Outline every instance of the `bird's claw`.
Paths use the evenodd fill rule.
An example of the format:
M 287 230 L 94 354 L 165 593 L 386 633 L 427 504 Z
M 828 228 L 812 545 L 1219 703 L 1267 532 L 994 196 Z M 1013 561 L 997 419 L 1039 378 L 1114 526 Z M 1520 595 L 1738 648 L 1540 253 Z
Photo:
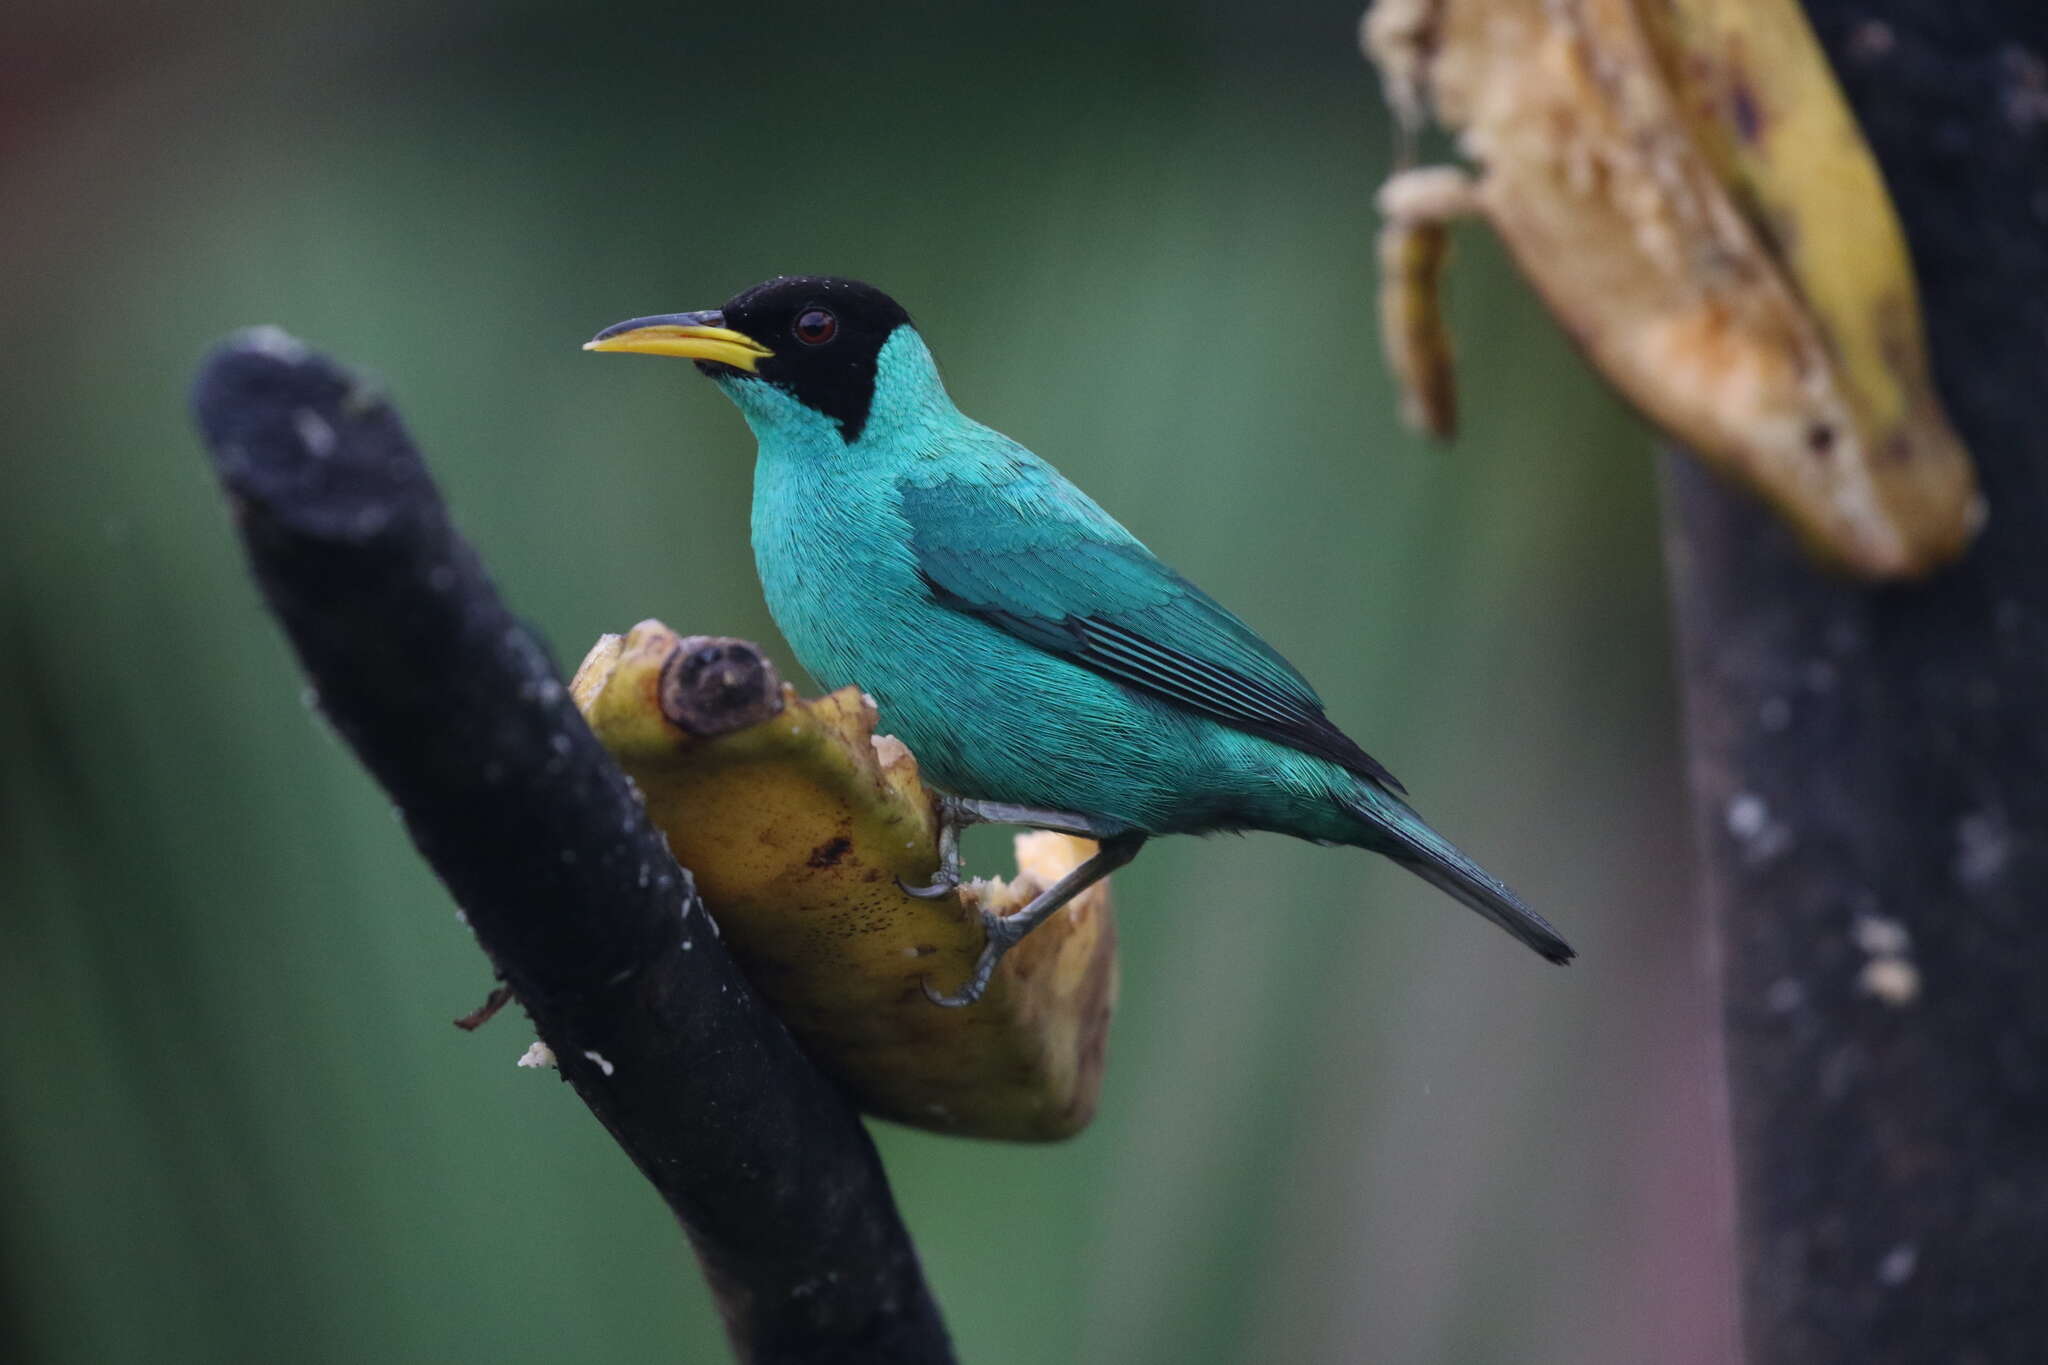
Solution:
M 929 900 L 942 899 L 955 891 L 961 882 L 959 832 L 963 826 L 979 819 L 960 799 L 941 793 L 934 796 L 934 807 L 938 825 L 936 841 L 939 861 L 934 877 L 929 884 L 915 885 L 897 877 L 896 882 L 903 893 L 915 898 Z
M 1026 905 L 1005 917 L 984 909 L 980 910 L 986 940 L 969 980 L 957 995 L 946 996 L 933 991 L 928 981 L 921 983 L 927 998 L 941 1007 L 955 1008 L 975 1003 L 983 996 L 1002 957 L 1014 945 L 1072 899 L 1133 858 L 1148 837 L 1144 832 L 1128 830 L 1106 836 L 1095 853 L 1038 894 Z
M 959 837 L 961 829 L 979 823 L 1010 823 L 1100 840 L 1112 836 L 1089 816 L 1068 812 L 958 797 L 948 793 L 934 793 L 933 803 L 937 824 L 938 867 L 931 883 L 920 885 L 895 878 L 902 893 L 918 899 L 939 900 L 953 893 L 961 883 Z
M 978 969 L 975 977 L 958 994 L 949 996 L 935 991 L 928 980 L 921 981 L 921 987 L 929 1003 L 942 1008 L 961 1008 L 977 1003 L 986 989 L 986 983 L 979 979 L 980 974 Z
M 981 913 L 986 937 L 986 943 L 968 980 L 956 995 L 944 995 L 934 990 L 928 979 L 921 981 L 921 987 L 928 1000 L 935 1005 L 946 1008 L 960 1008 L 974 1004 L 984 997 L 1000 959 L 1024 935 L 1005 918 L 984 909 Z

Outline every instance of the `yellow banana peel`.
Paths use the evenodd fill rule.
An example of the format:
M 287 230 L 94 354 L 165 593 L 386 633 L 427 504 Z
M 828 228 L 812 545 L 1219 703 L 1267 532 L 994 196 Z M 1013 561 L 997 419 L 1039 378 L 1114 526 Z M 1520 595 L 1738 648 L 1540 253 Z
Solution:
M 1822 559 L 1869 579 L 1918 577 L 1963 553 L 1984 517 L 1974 470 L 1930 383 L 1917 296 L 1903 236 L 1875 163 L 1796 0 L 1375 0 L 1362 34 L 1398 118 L 1411 135 L 1429 116 L 1454 132 L 1471 172 L 1435 166 L 1398 172 L 1382 188 L 1382 328 L 1411 423 L 1443 435 L 1450 406 L 1450 347 L 1437 315 L 1443 253 L 1427 235 L 1462 213 L 1484 216 L 1574 342 L 1621 394 L 1681 443 L 1761 493 Z
M 1449 220 L 1467 211 L 1467 182 L 1461 173 L 1446 167 L 1410 172 L 1400 183 L 1400 212 L 1387 213 L 1377 242 L 1381 284 L 1379 303 L 1383 347 L 1395 379 L 1402 420 L 1412 428 L 1437 439 L 1450 439 L 1456 432 L 1456 387 L 1452 341 L 1443 316 L 1441 296 L 1450 249 Z
M 758 650 L 744 642 L 679 636 L 657 621 L 599 640 L 571 683 L 577 706 L 637 787 L 680 864 L 690 870 L 726 947 L 809 1054 L 871 1114 L 944 1133 L 1024 1140 L 1054 1140 L 1080 1131 L 1095 1113 L 1117 985 L 1114 925 L 1106 881 L 1084 894 L 1010 950 L 980 1003 L 962 1010 L 936 1007 L 923 990 L 951 991 L 968 977 L 984 944 L 978 909 L 1008 914 L 1095 851 L 1094 843 L 1042 831 L 1018 836 L 1016 878 L 968 882 L 938 901 L 910 897 L 900 885 L 929 883 L 938 864 L 933 800 L 907 747 L 877 731 L 874 704 L 853 688 L 806 700 L 779 680 Z

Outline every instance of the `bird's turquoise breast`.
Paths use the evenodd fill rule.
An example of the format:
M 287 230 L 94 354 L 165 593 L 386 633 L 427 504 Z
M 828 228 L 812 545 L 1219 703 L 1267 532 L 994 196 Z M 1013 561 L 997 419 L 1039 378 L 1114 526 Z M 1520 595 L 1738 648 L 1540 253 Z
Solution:
M 966 795 L 1057 809 L 1074 809 L 1134 826 L 1160 828 L 1175 803 L 1166 794 L 1185 786 L 1185 763 L 1175 761 L 1179 746 L 1154 744 L 1135 754 L 1132 745 L 1161 725 L 1189 730 L 1182 717 L 972 618 L 938 605 L 918 575 L 892 477 L 851 457 L 830 464 L 764 448 L 756 474 L 753 535 L 757 564 L 771 614 L 800 662 L 823 687 L 858 686 L 877 700 L 884 728 L 905 740 L 934 784 Z

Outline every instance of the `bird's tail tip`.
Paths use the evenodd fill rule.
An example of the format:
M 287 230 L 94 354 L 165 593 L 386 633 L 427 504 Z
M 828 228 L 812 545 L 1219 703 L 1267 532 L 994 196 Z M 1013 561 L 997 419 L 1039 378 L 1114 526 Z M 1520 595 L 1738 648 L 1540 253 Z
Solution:
M 1404 867 L 1490 920 L 1552 964 L 1562 966 L 1571 964 L 1578 954 L 1553 925 L 1523 902 L 1514 892 L 1465 858 L 1448 859 L 1428 849 L 1412 855 L 1392 855 Z
M 1402 806 L 1400 814 L 1406 817 L 1397 823 L 1380 811 L 1371 811 L 1379 836 L 1373 846 L 1418 876 L 1491 921 L 1554 965 L 1569 965 L 1578 955 L 1556 928 L 1522 901 L 1520 897 Z

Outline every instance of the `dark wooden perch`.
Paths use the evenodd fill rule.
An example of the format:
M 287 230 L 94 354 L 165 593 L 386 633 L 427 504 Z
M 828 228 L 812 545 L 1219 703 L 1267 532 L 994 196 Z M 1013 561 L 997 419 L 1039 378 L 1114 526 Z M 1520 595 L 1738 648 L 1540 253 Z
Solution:
M 1939 386 L 1981 469 L 1990 522 L 1965 563 L 1915 587 L 1867 588 L 1818 573 L 1765 512 L 1682 459 L 1667 463 L 1668 526 L 1704 893 L 1722 973 L 1735 1147 L 1745 1333 L 1750 1365 L 2039 1360 L 2048 1349 L 2048 416 L 2048 21 L 2036 5 L 1959 5 L 1950 0 L 1810 0 L 1808 9 L 1885 171 L 1914 249 Z
M 618 769 L 584 725 L 542 643 L 506 610 L 473 551 L 454 530 L 442 500 L 392 407 L 347 372 L 274 330 L 234 337 L 205 363 L 193 402 L 259 583 L 317 689 L 323 711 L 397 803 L 415 842 L 453 894 L 491 960 L 557 1058 L 563 1074 L 676 1213 L 698 1252 L 740 1356 L 748 1362 L 941 1362 L 953 1357 L 868 1134 L 844 1101 L 804 1058 L 716 942 L 695 894 Z

